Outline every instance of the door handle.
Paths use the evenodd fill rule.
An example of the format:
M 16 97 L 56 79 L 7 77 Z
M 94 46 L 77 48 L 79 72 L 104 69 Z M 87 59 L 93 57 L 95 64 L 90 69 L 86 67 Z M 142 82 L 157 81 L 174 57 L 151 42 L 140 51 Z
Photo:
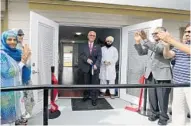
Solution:
M 40 72 L 35 71 L 34 69 L 32 72 L 32 74 L 35 74 Z

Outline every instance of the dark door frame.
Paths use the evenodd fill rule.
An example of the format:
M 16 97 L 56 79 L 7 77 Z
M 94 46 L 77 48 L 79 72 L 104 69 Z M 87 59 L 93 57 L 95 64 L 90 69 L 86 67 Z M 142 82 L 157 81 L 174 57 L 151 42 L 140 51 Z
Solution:
M 65 40 L 60 40 L 59 45 L 59 61 L 58 76 L 58 80 L 59 84 L 62 84 L 63 80 L 62 80 L 64 68 L 63 66 L 64 64 L 63 55 L 64 57 L 64 46 L 67 46 L 65 45 L 69 46 L 73 46 L 74 45 L 70 42 L 72 41 Z M 72 63 L 74 61 L 74 57 L 73 56 Z
M 59 65 L 58 70 L 58 83 L 61 84 L 62 84 L 63 68 L 63 55 L 64 49 L 63 48 L 63 44 L 60 40 L 59 45 L 59 63 L 58 67 Z

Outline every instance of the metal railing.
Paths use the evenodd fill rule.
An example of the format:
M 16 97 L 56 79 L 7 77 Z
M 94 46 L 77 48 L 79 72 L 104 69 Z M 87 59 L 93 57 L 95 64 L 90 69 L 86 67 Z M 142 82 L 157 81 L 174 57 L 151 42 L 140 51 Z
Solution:
M 43 100 L 43 125 L 48 125 L 48 113 L 49 115 L 48 106 L 48 93 L 50 89 L 74 90 L 85 89 L 101 89 L 110 88 L 108 89 L 117 88 L 119 89 L 124 88 L 167 88 L 186 87 L 190 87 L 190 84 L 147 84 L 143 85 L 137 84 L 127 84 L 109 85 L 53 85 L 49 84 L 51 85 L 39 85 L 23 86 L 7 87 L 3 87 L 0 89 L 2 93 L 3 92 L 14 91 L 31 90 L 39 90 L 43 89 L 44 90 L 43 95 L 44 95 Z

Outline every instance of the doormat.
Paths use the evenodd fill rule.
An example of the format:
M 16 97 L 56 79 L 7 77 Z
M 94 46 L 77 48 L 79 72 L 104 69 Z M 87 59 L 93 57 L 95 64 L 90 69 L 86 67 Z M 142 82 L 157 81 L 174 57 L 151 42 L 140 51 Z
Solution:
M 86 110 L 84 111 L 91 110 L 104 110 L 113 109 L 113 107 L 109 104 L 105 98 L 98 98 L 97 101 L 97 105 L 95 106 L 93 106 L 91 101 L 89 98 L 88 100 L 84 102 L 81 98 L 72 98 L 71 100 L 72 106 L 72 110 L 75 111 L 82 111 Z

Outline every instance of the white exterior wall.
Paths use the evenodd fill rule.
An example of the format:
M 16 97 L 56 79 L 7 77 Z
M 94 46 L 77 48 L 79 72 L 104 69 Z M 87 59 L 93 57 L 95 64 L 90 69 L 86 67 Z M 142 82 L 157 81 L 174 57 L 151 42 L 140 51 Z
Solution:
M 165 8 L 177 9 L 186 10 L 190 10 L 190 0 L 167 0 L 169 1 L 165 0 L 152 0 L 154 1 L 148 0 L 70 0 L 73 1 L 81 1 L 86 2 L 103 3 L 111 4 L 122 5 L 126 5 L 141 6 L 148 7 Z
M 72 25 L 85 26 L 106 27 L 120 27 L 128 25 L 131 25 L 142 22 L 151 20 L 153 19 L 146 18 L 127 16 L 121 15 L 103 14 L 84 12 L 76 12 L 56 11 L 35 11 L 38 13 L 44 16 L 57 22 L 62 25 Z M 24 30 L 25 36 L 24 38 L 25 42 L 29 42 L 30 21 L 30 11 L 29 9 L 27 0 L 9 0 L 9 6 L 8 23 L 8 27 L 9 29 L 16 28 L 20 28 Z M 172 33 L 178 40 L 179 38 L 179 29 L 180 27 L 184 27 L 187 23 L 186 22 L 176 21 L 164 20 L 164 27 L 166 27 L 170 33 Z
M 24 38 L 24 42 L 28 43 L 29 45 L 29 39 L 30 23 L 30 16 L 28 4 L 28 0 L 9 0 L 8 7 L 8 29 L 12 29 L 14 28 L 18 29 L 22 29 L 25 35 Z
M 164 20 L 164 27 L 167 28 L 168 31 L 178 40 L 180 40 L 180 29 L 179 31 L 180 27 L 185 27 L 188 23 L 190 21 L 186 22 L 181 21 L 183 22 L 170 20 L 172 21 L 168 20 Z
M 139 23 L 152 20 L 156 20 L 154 19 L 140 17 L 126 16 L 122 15 L 104 14 L 93 13 L 85 12 L 75 12 L 57 11 L 35 11 L 38 13 L 55 21 L 60 23 L 60 25 L 73 25 L 84 26 L 107 27 L 119 27 L 136 24 Z M 189 22 L 184 21 L 166 20 L 164 20 L 163 24 L 168 30 L 175 38 L 179 39 L 179 28 L 181 27 L 185 27 L 185 25 Z
M 1 0 L 1 11 L 5 11 L 5 0 Z

